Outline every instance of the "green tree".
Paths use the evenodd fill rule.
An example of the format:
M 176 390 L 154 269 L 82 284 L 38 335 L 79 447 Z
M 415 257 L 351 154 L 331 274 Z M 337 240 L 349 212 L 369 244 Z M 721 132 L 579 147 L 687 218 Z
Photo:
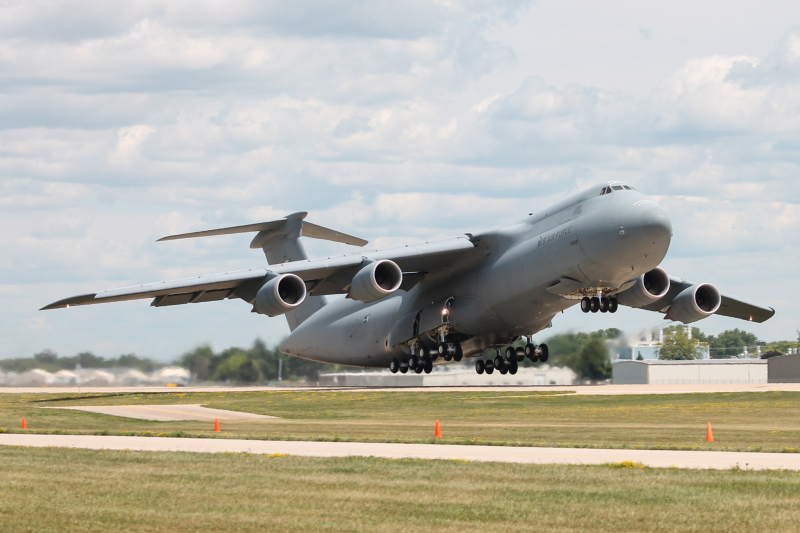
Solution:
M 745 347 L 760 344 L 764 345 L 754 334 L 738 329 L 726 330 L 716 336 L 709 336 L 708 341 L 710 348 L 710 354 L 712 358 L 724 358 L 736 356 L 742 353 Z
M 258 366 L 252 359 L 247 359 L 239 365 L 237 372 L 238 376 L 238 381 L 244 383 L 253 383 L 260 380 L 261 376 Z
M 179 365 L 188 370 L 193 374 L 195 379 L 199 381 L 206 381 L 210 379 L 216 369 L 216 365 L 218 364 L 217 357 L 209 345 L 201 345 L 186 353 L 179 360 Z
M 594 339 L 604 340 L 609 339 L 616 339 L 622 335 L 621 330 L 614 328 L 610 328 L 605 330 L 598 330 L 590 333 L 582 332 L 571 332 L 554 335 L 546 340 L 549 350 L 551 359 L 547 363 L 553 366 L 565 366 L 574 370 L 574 366 L 578 365 L 577 361 L 584 346 L 589 340 Z
M 596 381 L 607 379 L 611 377 L 612 371 L 608 351 L 603 341 L 599 338 L 592 338 L 587 341 L 581 349 L 577 358 L 574 359 L 572 369 L 580 378 Z
M 692 360 L 700 358 L 702 355 L 699 345 L 699 341 L 695 339 L 689 339 L 687 335 L 682 331 L 677 331 L 665 336 L 664 340 L 661 345 L 656 351 L 659 359 L 664 360 Z
M 222 362 L 218 365 L 212 377 L 213 381 L 223 381 L 240 382 L 240 377 L 239 371 L 241 366 L 251 362 L 246 353 L 240 350 L 241 349 L 230 349 L 225 352 L 229 352 Z M 237 353 L 233 353 L 234 350 L 237 350 Z

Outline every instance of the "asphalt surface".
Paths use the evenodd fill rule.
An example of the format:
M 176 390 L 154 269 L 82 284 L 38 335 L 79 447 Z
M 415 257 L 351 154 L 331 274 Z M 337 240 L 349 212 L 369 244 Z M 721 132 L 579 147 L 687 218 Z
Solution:
M 59 407 L 43 407 L 50 409 L 65 409 L 85 411 L 122 417 L 158 421 L 180 421 L 184 420 L 207 421 L 216 419 L 223 420 L 238 420 L 275 419 L 276 417 L 243 412 L 207 408 L 199 404 L 170 404 L 166 405 L 132 405 L 110 406 L 81 406 Z
M 0 387 L 0 394 L 70 393 L 75 394 L 154 393 L 227 392 L 292 391 L 317 391 L 386 392 L 390 391 L 405 392 L 538 392 L 568 391 L 580 395 L 668 394 L 705 393 L 724 392 L 728 393 L 739 392 L 800 391 L 800 383 L 773 383 L 769 384 L 704 384 L 682 385 L 612 385 L 540 386 L 457 386 L 435 387 L 268 387 L 264 386 L 242 387 L 207 386 L 185 387 L 4 387 Z
M 174 451 L 202 453 L 225 453 L 281 454 L 298 456 L 331 457 L 364 456 L 397 459 L 433 459 L 515 463 L 592 465 L 633 461 L 652 467 L 672 467 L 696 469 L 725 469 L 737 467 L 744 469 L 777 469 L 800 470 L 800 454 L 740 452 L 552 448 L 381 443 L 288 441 L 273 441 L 221 439 L 169 438 L 114 436 L 8 434 L 0 434 L 0 445 L 42 447 L 59 447 L 104 450 Z

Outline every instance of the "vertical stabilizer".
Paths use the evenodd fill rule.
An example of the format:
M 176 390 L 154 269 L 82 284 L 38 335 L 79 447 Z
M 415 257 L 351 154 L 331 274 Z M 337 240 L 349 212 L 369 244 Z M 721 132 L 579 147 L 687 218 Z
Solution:
M 250 244 L 250 248 L 262 248 L 270 265 L 305 260 L 309 258 L 299 239 L 303 235 L 310 238 L 321 239 L 358 246 L 364 246 L 369 242 L 363 239 L 304 221 L 308 212 L 299 212 L 287 216 L 280 220 L 167 236 L 158 240 L 163 241 L 251 232 L 258 232 Z M 327 301 L 326 296 L 308 296 L 302 304 L 285 315 L 292 331 L 314 313 L 326 305 Z
M 251 243 L 251 248 L 262 247 L 268 262 L 271 265 L 309 259 L 308 255 L 299 239 L 302 234 L 303 220 L 308 213 L 301 212 L 286 216 L 285 223 L 273 228 L 259 232 Z M 285 314 L 289 326 L 292 331 L 304 321 L 327 304 L 327 298 L 323 296 L 308 296 L 304 302 L 295 309 Z

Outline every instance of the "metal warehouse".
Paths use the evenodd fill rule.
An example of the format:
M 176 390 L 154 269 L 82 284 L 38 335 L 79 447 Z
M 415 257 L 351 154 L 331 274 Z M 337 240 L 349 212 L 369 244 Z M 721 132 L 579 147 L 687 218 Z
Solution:
M 612 363 L 613 384 L 768 384 L 768 361 L 759 359 L 726 359 L 717 360 L 663 361 L 659 360 L 643 361 L 618 360 Z

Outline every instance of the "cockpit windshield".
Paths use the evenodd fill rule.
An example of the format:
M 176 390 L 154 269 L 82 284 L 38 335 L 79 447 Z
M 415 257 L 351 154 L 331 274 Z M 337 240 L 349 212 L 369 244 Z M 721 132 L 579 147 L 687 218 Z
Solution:
M 601 195 L 609 194 L 615 191 L 632 190 L 637 190 L 630 186 L 622 184 L 615 184 L 604 187 L 599 194 Z

